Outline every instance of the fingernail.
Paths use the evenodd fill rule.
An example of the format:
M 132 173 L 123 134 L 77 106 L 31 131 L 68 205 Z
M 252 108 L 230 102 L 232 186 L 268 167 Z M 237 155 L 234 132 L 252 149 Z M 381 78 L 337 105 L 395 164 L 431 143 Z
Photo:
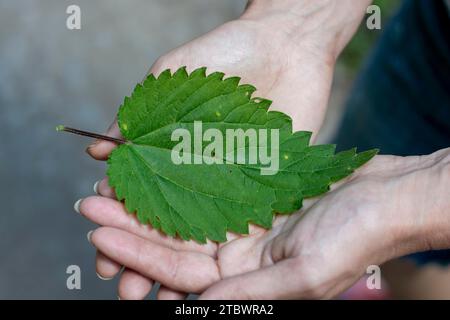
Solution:
M 121 300 L 120 296 L 117 296 L 117 300 Z
M 101 276 L 97 271 L 96 273 L 97 277 L 102 280 L 104 281 L 108 281 L 113 279 L 113 277 L 105 277 Z
M 87 235 L 87 240 L 90 241 L 88 242 L 92 244 L 91 238 L 92 236 L 93 230 L 92 230 L 88 232 Z
M 99 194 L 98 189 L 98 188 L 100 181 L 97 181 L 93 186 L 93 191 L 97 194 Z
M 90 154 L 90 150 L 98 144 L 101 141 L 97 139 L 93 141 L 85 150 L 86 153 Z
M 78 213 L 80 213 L 80 206 L 83 199 L 81 199 L 77 200 L 74 204 L 74 210 Z

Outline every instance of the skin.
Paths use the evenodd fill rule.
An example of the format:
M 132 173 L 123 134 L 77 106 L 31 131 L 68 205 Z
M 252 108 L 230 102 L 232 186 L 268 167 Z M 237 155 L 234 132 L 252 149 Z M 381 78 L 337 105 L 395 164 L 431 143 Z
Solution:
M 272 230 L 251 226 L 249 235 L 229 234 L 227 243 L 200 245 L 192 241 L 187 242 L 165 236 L 148 226 L 140 225 L 134 216 L 127 213 L 122 203 L 118 202 L 106 179 L 98 183 L 98 195 L 81 200 L 79 210 L 82 215 L 101 226 L 91 234 L 90 240 L 98 251 L 96 260 L 97 272 L 102 278 L 112 278 L 125 266 L 120 276 L 118 294 L 121 299 L 142 299 L 149 293 L 155 281 L 162 283 L 157 298 L 162 299 L 182 299 L 189 293 L 199 293 L 201 299 L 223 298 L 229 299 L 330 298 L 343 291 L 359 279 L 369 265 L 381 263 L 408 253 L 424 250 L 450 247 L 450 237 L 447 231 L 450 225 L 448 193 L 450 186 L 450 148 L 431 155 L 420 157 L 377 156 L 349 178 L 334 185 L 331 191 L 321 198 L 306 200 L 301 211 L 290 216 L 276 216 Z M 254 84 L 259 90 L 254 94 L 274 100 L 271 109 L 285 112 L 292 117 L 294 129 L 318 132 L 322 123 L 329 96 L 335 60 L 355 31 L 369 2 L 344 0 L 337 1 L 261 0 L 251 2 L 242 16 L 168 53 L 156 61 L 149 72 L 157 74 L 168 68 L 174 70 L 185 64 L 189 71 L 201 66 L 208 66 L 208 72 L 221 71 L 228 75 L 240 75 L 245 82 Z M 105 160 L 116 144 L 104 141 L 96 141 L 86 150 L 94 159 Z M 112 136 L 121 137 L 115 121 L 106 133 Z
M 192 241 L 186 242 L 165 236 L 147 226 L 140 225 L 134 216 L 127 213 L 122 204 L 110 198 L 97 196 L 86 198 L 81 202 L 80 211 L 85 217 L 102 226 L 92 233 L 91 240 L 94 246 L 111 260 L 128 268 L 122 275 L 119 286 L 120 298 L 142 298 L 150 291 L 150 279 L 160 282 L 164 287 L 158 298 L 182 298 L 188 292 L 201 294 L 199 298 L 242 299 L 331 298 L 346 289 L 359 279 L 369 265 L 378 265 L 393 258 L 421 250 L 445 248 L 450 245 L 450 238 L 448 234 L 449 218 L 441 213 L 450 211 L 450 206 L 445 197 L 446 187 L 450 186 L 450 149 L 446 149 L 426 157 L 410 157 L 378 156 L 348 179 L 333 186 L 333 190 L 321 198 L 308 201 L 300 212 L 289 216 L 276 216 L 272 230 L 266 230 L 253 226 L 248 236 L 229 235 L 229 241 L 220 245 L 210 242 L 206 245 L 200 245 Z M 104 179 L 99 186 L 99 194 L 111 194 L 111 190 Z M 98 272 L 103 275 L 107 267 L 97 264 Z M 433 190 L 433 198 L 429 197 L 429 187 Z

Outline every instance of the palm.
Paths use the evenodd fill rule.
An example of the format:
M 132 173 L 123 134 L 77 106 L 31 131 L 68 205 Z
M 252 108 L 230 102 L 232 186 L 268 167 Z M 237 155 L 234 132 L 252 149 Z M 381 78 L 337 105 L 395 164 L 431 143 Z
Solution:
M 251 23 L 239 21 L 234 21 L 223 25 L 207 34 L 171 51 L 156 61 L 152 67 L 151 72 L 157 74 L 168 68 L 175 70 L 184 65 L 188 66 L 191 69 L 206 66 L 212 71 L 221 71 L 228 75 L 242 75 L 244 82 L 250 82 L 263 92 L 268 93 L 276 80 L 276 76 L 279 75 L 282 67 L 279 62 L 274 60 L 275 57 L 279 57 L 282 53 L 277 51 L 276 55 L 269 54 L 279 50 L 273 43 L 261 41 L 258 30 Z
M 272 230 L 260 230 L 247 237 L 241 237 L 224 244 L 219 248 L 217 261 L 222 278 L 229 278 L 211 286 L 202 297 L 209 298 L 233 298 L 239 291 L 239 298 L 314 298 L 333 297 L 349 287 L 359 279 L 369 265 L 386 261 L 386 248 L 392 249 L 393 240 L 396 236 L 390 225 L 390 221 L 386 221 L 386 212 L 398 212 L 397 208 L 387 206 L 384 196 L 394 193 L 397 181 L 388 184 L 388 178 L 397 175 L 401 178 L 405 171 L 399 168 L 399 164 L 404 165 L 409 160 L 387 156 L 378 156 L 350 177 L 332 186 L 332 190 L 321 198 L 306 200 L 301 212 L 286 216 L 277 216 Z M 278 279 L 269 283 L 268 287 L 257 282 L 269 278 Z
M 273 30 L 268 30 L 258 23 L 244 20 L 236 20 L 225 24 L 210 32 L 176 49 L 161 57 L 152 67 L 150 72 L 157 74 L 168 68 L 175 71 L 181 66 L 187 66 L 190 70 L 205 66 L 211 71 L 220 71 L 230 76 L 241 76 L 242 82 L 254 85 L 258 90 L 255 94 L 274 101 L 272 108 L 289 114 L 293 119 L 294 129 L 317 132 L 322 122 L 325 111 L 330 89 L 332 77 L 332 66 L 315 52 L 311 47 L 291 43 L 279 35 L 272 37 Z
M 217 254 L 217 264 L 221 274 L 220 273 L 221 278 L 225 278 L 257 269 L 266 265 L 271 261 L 271 257 L 267 256 L 268 260 L 261 259 L 266 248 L 266 244 L 277 235 L 278 235 L 281 229 L 282 223 L 286 221 L 287 217 L 279 216 L 275 218 L 272 229 L 268 230 L 252 225 L 250 225 L 250 235 L 229 235 L 227 242 L 218 245 Z

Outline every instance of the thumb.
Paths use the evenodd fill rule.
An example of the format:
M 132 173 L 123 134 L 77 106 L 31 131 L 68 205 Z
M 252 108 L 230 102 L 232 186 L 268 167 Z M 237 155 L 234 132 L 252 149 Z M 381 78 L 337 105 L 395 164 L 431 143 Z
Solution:
M 281 299 L 295 299 L 298 280 L 296 274 L 298 274 L 296 259 L 287 259 L 269 267 L 265 267 L 261 269 L 225 279 L 216 283 L 207 289 L 204 293 L 199 296 L 200 300 L 208 299 L 232 300 Z
M 89 155 L 95 159 L 100 160 L 107 160 L 108 156 L 117 145 L 113 142 L 101 140 L 96 140 L 87 147 L 86 151 Z M 158 59 L 153 65 L 147 74 L 143 81 L 146 79 L 149 74 L 159 74 L 164 70 L 170 67 L 170 65 L 164 62 L 164 59 Z M 110 126 L 105 134 L 112 137 L 117 138 L 123 138 L 121 134 L 118 125 L 116 118 Z
M 86 151 L 89 155 L 95 159 L 100 160 L 106 160 L 111 152 L 117 145 L 116 143 L 109 141 L 101 140 L 97 139 L 87 147 Z M 105 134 L 108 136 L 116 138 L 122 138 L 119 127 L 115 119 L 108 129 Z
M 117 145 L 113 142 L 102 140 L 97 139 L 93 142 L 86 148 L 86 152 L 92 157 L 98 160 L 107 160 L 108 156 Z M 118 127 L 117 119 L 116 117 L 111 125 L 110 125 L 105 134 L 112 137 L 117 138 L 123 138 Z M 152 67 L 143 80 L 144 81 L 149 74 L 154 72 L 156 68 L 153 65 Z

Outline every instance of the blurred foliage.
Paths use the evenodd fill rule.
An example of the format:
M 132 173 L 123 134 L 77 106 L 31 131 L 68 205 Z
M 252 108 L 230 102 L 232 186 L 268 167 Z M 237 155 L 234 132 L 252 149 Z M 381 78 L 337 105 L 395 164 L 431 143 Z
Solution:
M 372 4 L 378 5 L 381 10 L 381 17 L 382 21 L 381 26 L 381 30 L 369 30 L 366 26 L 366 19 L 370 16 L 367 13 L 358 31 L 341 55 L 338 63 L 343 66 L 350 72 L 356 72 L 359 68 L 364 60 L 364 59 L 374 45 L 378 37 L 383 31 L 387 25 L 389 19 L 393 14 L 401 1 L 399 0 L 374 0 Z

